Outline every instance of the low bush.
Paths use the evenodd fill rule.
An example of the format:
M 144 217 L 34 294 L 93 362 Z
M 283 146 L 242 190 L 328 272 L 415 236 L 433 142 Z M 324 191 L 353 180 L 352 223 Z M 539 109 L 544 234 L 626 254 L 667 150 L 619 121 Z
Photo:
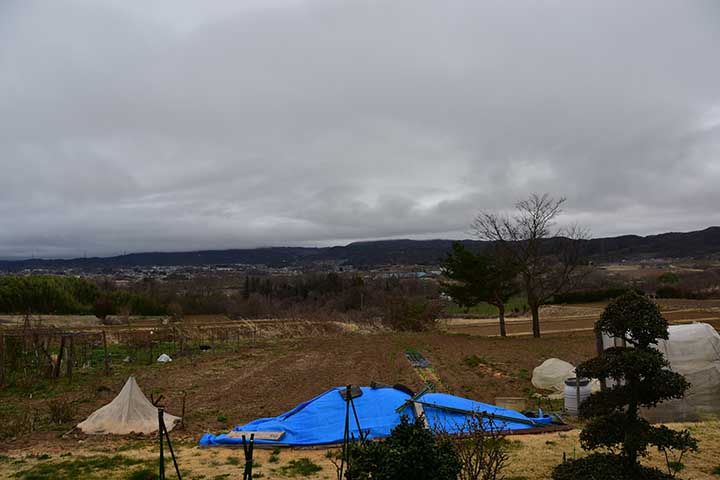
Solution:
M 303 477 L 307 477 L 322 470 L 323 469 L 308 458 L 304 457 L 296 460 L 292 460 L 286 465 L 279 468 L 278 472 L 285 476 L 293 477 L 298 476 Z
M 458 454 L 451 440 L 443 436 L 436 436 L 430 431 L 424 428 L 424 421 L 420 418 L 411 424 L 407 416 L 403 416 L 400 423 L 392 431 L 390 436 L 381 442 L 365 441 L 349 444 L 347 472 L 345 478 L 349 480 L 390 480 L 394 479 L 439 480 L 456 480 L 462 467 Z
M 702 299 L 707 297 L 701 293 L 696 292 L 673 286 L 662 286 L 656 290 L 656 297 L 659 298 L 689 299 Z
M 64 424 L 70 422 L 74 416 L 74 406 L 71 401 L 63 397 L 59 397 L 50 400 L 47 402 L 47 406 L 50 422 L 54 424 Z
M 403 331 L 425 331 L 435 328 L 437 319 L 442 309 L 441 305 L 438 302 L 424 299 L 416 299 L 403 296 L 397 296 L 386 299 L 383 315 L 383 323 L 388 327 L 394 330 Z
M 445 437 L 454 444 L 461 466 L 458 478 L 460 480 L 495 480 L 504 478 L 502 473 L 509 462 L 509 452 L 512 444 L 506 439 L 501 425 L 496 426 L 479 416 L 467 417 L 465 422 L 457 426 L 457 431 L 452 434 L 448 434 L 441 431 L 437 433 Z
M 565 462 L 555 467 L 552 473 L 553 480 L 670 480 L 674 477 L 657 469 L 638 465 L 633 470 L 628 470 L 618 459 L 616 455 L 595 453 L 589 456 Z
M 158 480 L 159 476 L 153 469 L 147 468 L 143 468 L 145 469 L 138 470 L 131 473 L 127 478 L 127 480 Z
M 672 284 L 679 283 L 680 279 L 677 274 L 676 274 L 672 272 L 665 272 L 658 277 L 658 281 L 661 283 L 668 284 Z

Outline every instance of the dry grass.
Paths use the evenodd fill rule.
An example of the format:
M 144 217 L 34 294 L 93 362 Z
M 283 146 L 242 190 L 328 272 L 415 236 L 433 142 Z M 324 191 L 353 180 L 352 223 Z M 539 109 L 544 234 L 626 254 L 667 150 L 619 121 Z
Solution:
M 510 464 L 506 472 L 509 479 L 542 480 L 548 479 L 552 468 L 561 461 L 564 453 L 569 457 L 584 455 L 578 443 L 579 430 L 568 432 L 514 436 L 509 437 L 512 443 Z M 150 462 L 156 459 L 157 452 L 151 439 L 138 442 L 115 440 L 112 444 L 96 439 L 88 439 L 85 443 L 68 450 L 39 451 L 35 450 L 12 452 L 8 457 L 0 457 L 0 479 L 11 478 L 14 473 L 27 470 L 42 462 L 58 462 L 73 458 L 101 454 L 114 455 L 117 448 L 124 457 Z M 177 443 L 176 448 L 184 478 L 224 478 L 235 478 L 241 475 L 244 460 L 241 449 L 219 448 L 201 449 L 187 443 Z M 684 462 L 686 467 L 679 477 L 686 480 L 717 480 L 718 476 L 711 472 L 720 465 L 720 421 L 714 420 L 696 424 L 671 424 L 672 428 L 689 428 L 700 441 L 700 453 L 688 455 Z M 326 455 L 326 450 L 286 449 L 280 452 L 278 462 L 270 462 L 271 449 L 256 449 L 254 458 L 257 465 L 253 472 L 262 473 L 264 479 L 277 480 L 285 479 L 280 469 L 291 461 L 305 457 L 321 467 L 321 471 L 307 478 L 332 479 L 335 473 L 334 467 Z M 97 476 L 108 480 L 127 479 L 128 470 L 105 472 Z M 664 459 L 653 451 L 645 463 L 664 469 Z

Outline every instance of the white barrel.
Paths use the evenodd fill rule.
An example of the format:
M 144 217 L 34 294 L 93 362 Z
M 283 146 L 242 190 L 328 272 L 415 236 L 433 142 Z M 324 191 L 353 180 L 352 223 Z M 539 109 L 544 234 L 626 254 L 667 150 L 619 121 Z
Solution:
M 576 416 L 578 415 L 579 405 L 591 395 L 591 388 L 589 379 L 581 378 L 579 382 L 579 390 L 576 381 L 576 377 L 565 379 L 564 398 L 564 406 L 566 411 L 569 415 Z M 579 400 L 578 397 L 578 390 L 579 392 Z

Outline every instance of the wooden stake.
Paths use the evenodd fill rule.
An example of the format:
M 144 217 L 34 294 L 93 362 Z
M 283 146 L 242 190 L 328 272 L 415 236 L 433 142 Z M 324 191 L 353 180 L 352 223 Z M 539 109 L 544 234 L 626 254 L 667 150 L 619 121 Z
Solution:
M 104 354 L 104 372 L 106 376 L 110 374 L 109 363 L 107 345 L 106 331 L 103 328 L 102 335 Z
M 66 360 L 65 359 L 66 365 L 66 375 L 69 381 L 72 381 L 73 366 L 74 358 L 74 335 L 70 335 L 69 340 L 69 345 L 65 348 L 67 349 Z
M 185 426 L 185 420 L 186 402 L 187 392 L 183 391 L 182 403 L 181 416 L 181 423 L 180 427 L 184 430 Z
M 52 376 L 55 378 L 59 377 L 60 372 L 60 368 L 63 356 L 63 353 L 65 349 L 65 344 L 66 338 L 65 336 L 61 336 L 60 346 L 56 362 L 54 362 Z

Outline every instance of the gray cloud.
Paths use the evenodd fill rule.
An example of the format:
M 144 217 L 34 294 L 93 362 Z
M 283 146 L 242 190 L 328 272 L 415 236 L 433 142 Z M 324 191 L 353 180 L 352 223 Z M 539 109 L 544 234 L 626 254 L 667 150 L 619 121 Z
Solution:
M 720 64 L 720 5 L 716 1 L 648 2 L 305 1 L 202 2 L 167 0 L 152 3 L 109 0 L 46 2 L 20 0 L 2 2 L 0 12 L 0 256 L 111 254 L 125 251 L 244 247 L 263 245 L 326 244 L 373 237 L 463 237 L 478 209 L 503 209 L 534 191 L 569 197 L 563 221 L 585 223 L 595 236 L 700 228 L 720 222 Z

